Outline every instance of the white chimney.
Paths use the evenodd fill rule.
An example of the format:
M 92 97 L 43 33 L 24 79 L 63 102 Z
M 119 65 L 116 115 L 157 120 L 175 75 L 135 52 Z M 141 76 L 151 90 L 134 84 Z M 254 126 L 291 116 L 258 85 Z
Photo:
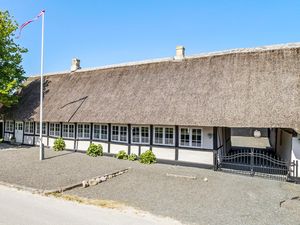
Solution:
M 81 69 L 80 64 L 80 59 L 74 58 L 72 60 L 71 68 L 71 72 L 76 71 L 76 70 Z
M 183 59 L 185 56 L 185 50 L 184 46 L 176 46 L 176 52 L 175 59 Z

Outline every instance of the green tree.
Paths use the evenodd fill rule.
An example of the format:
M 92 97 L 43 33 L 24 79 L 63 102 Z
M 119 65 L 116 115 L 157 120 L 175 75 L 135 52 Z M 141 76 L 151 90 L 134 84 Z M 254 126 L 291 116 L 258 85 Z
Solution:
M 8 11 L 0 11 L 0 105 L 2 104 L 7 107 L 9 107 L 18 102 L 18 97 L 15 92 L 21 87 L 23 82 L 26 78 L 24 76 L 24 70 L 21 64 L 22 60 L 22 53 L 27 52 L 27 49 L 21 47 L 15 43 L 14 35 L 15 36 L 14 32 L 18 29 L 18 26 L 14 19 L 11 17 Z

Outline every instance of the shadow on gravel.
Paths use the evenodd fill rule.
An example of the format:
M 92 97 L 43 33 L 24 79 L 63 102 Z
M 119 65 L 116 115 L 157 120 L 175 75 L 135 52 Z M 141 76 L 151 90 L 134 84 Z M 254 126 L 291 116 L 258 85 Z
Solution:
M 76 153 L 73 151 L 72 152 L 68 152 L 57 155 L 47 157 L 47 155 L 44 159 L 46 160 L 58 157 L 61 157 L 67 155 Z
M 0 146 L 0 150 L 6 150 L 10 149 L 14 150 L 21 149 L 28 149 L 33 148 L 33 146 L 19 145 L 14 145 L 6 143 L 1 143 Z

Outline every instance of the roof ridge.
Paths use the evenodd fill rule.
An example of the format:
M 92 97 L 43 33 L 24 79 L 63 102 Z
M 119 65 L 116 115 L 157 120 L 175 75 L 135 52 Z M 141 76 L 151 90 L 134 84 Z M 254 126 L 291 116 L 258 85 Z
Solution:
M 186 59 L 202 58 L 206 57 L 224 55 L 228 54 L 243 53 L 260 52 L 272 50 L 283 49 L 287 49 L 300 47 L 300 42 L 295 42 L 291 43 L 281 44 L 271 45 L 267 45 L 258 47 L 246 48 L 238 48 L 218 51 L 206 52 L 203 53 L 186 56 L 182 59 L 176 59 L 173 57 L 168 57 L 152 59 L 144 60 L 114 64 L 105 65 L 97 67 L 93 67 L 81 69 L 72 72 L 72 73 L 80 72 L 84 72 L 91 71 L 107 69 L 123 67 L 131 66 L 148 64 L 155 63 L 173 61 L 180 61 Z M 63 71 L 59 72 L 55 72 L 45 73 L 44 76 L 50 76 L 71 73 L 71 72 L 72 71 Z M 40 76 L 39 74 L 37 75 L 33 75 L 29 77 L 36 77 Z

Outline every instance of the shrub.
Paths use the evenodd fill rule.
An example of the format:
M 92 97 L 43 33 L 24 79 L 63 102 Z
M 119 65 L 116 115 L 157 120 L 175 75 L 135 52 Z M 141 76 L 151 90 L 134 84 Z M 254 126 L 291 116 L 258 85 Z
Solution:
M 65 149 L 65 141 L 61 138 L 57 138 L 59 139 L 56 139 L 54 143 L 54 147 L 53 147 L 55 151 L 61 151 Z
M 141 154 L 140 157 L 140 162 L 144 164 L 151 164 L 156 162 L 156 157 L 152 151 L 151 150 L 147 150 L 147 151 Z
M 128 156 L 128 160 L 133 161 L 137 160 L 137 155 L 133 153 Z
M 118 152 L 116 156 L 116 158 L 121 159 L 126 159 L 124 160 L 128 159 L 128 157 L 127 153 L 123 150 L 122 150 Z
M 103 148 L 101 144 L 99 144 L 97 145 L 92 143 L 92 145 L 91 143 L 86 153 L 88 155 L 93 157 L 102 156 L 103 154 Z

